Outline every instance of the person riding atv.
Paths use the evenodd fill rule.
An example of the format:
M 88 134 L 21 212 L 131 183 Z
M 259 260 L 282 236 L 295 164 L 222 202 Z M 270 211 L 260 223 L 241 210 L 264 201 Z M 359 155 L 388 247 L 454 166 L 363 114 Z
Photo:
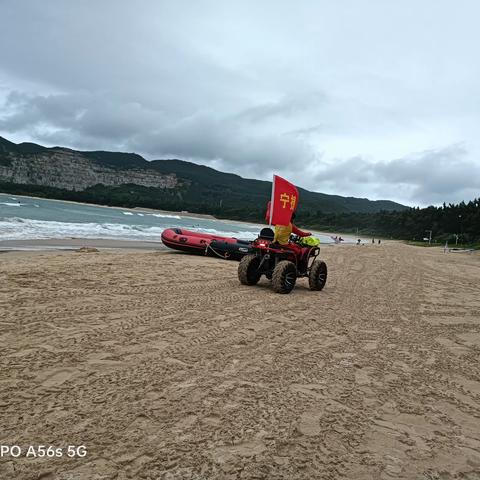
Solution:
M 310 290 L 323 290 L 327 279 L 327 267 L 324 261 L 317 259 L 320 252 L 319 241 L 306 242 L 306 247 L 292 241 L 285 244 L 274 241 L 275 235 L 271 228 L 263 228 L 257 239 L 252 242 L 251 247 L 252 253 L 244 256 L 240 262 L 238 269 L 238 277 L 242 285 L 256 285 L 263 275 L 272 282 L 273 290 L 278 293 L 288 294 L 294 288 L 297 278 L 307 277 Z M 294 226 L 291 224 L 285 228 L 293 230 Z
M 295 213 L 293 213 L 291 217 L 291 222 L 287 225 L 275 225 L 274 236 L 273 242 L 293 250 L 296 254 L 300 254 L 302 251 L 302 247 L 296 243 L 289 241 L 292 234 L 296 235 L 299 237 L 308 237 L 313 234 L 310 232 L 305 232 L 296 227 L 292 222 L 295 218 Z

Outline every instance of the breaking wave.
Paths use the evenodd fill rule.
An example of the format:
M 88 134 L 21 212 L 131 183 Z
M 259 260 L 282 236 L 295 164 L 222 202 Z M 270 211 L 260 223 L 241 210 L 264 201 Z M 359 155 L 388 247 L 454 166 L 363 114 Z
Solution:
M 0 240 L 24 240 L 58 238 L 102 238 L 106 239 L 143 240 L 149 240 L 160 241 L 161 234 L 165 227 L 161 226 L 137 225 L 133 225 L 106 223 L 71 223 L 52 221 L 46 221 L 18 218 L 14 217 L 0 220 Z M 245 239 L 253 239 L 257 235 L 250 231 L 235 232 L 218 230 L 209 228 L 196 228 L 195 230 L 207 233 L 230 237 L 235 237 Z

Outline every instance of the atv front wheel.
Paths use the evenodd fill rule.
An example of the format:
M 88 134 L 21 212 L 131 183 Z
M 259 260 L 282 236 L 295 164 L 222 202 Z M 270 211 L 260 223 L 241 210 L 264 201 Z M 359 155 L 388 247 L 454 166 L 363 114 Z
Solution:
M 243 257 L 239 264 L 238 271 L 238 277 L 242 285 L 253 285 L 257 284 L 261 277 L 261 273 L 259 270 L 260 260 L 261 260 L 259 256 L 250 254 Z
M 327 266 L 325 262 L 316 259 L 312 265 L 309 275 L 309 284 L 310 290 L 314 290 L 319 291 L 323 289 L 326 283 L 327 277 Z
M 295 285 L 297 276 L 297 271 L 296 267 L 294 263 L 286 260 L 283 260 L 278 263 L 273 272 L 272 280 L 272 284 L 273 290 L 277 293 L 287 294 L 291 292 Z

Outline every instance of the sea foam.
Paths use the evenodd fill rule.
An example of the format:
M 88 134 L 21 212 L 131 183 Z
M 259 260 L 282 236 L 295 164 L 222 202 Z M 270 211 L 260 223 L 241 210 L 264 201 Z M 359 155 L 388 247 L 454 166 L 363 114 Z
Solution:
M 123 239 L 128 240 L 152 240 L 159 241 L 165 226 L 156 226 L 136 224 L 132 225 L 108 223 L 72 223 L 53 221 L 49 221 L 26 219 L 14 217 L 0 220 L 0 240 L 22 240 L 56 238 L 70 238 L 74 237 L 85 238 Z M 195 228 L 195 230 L 220 236 L 241 238 L 242 239 L 251 239 L 255 238 L 256 234 L 250 231 L 233 232 L 219 229 L 219 230 L 208 228 Z

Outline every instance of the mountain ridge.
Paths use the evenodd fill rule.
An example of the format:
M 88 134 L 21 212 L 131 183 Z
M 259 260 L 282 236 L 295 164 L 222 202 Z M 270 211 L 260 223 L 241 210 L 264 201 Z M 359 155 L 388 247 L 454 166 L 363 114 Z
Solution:
M 236 174 L 217 170 L 210 167 L 179 159 L 159 159 L 150 161 L 135 153 L 97 150 L 91 151 L 82 151 L 58 146 L 48 147 L 28 142 L 16 144 L 0 136 L 0 189 L 19 194 L 36 192 L 54 198 L 68 199 L 122 206 L 143 206 L 175 210 L 186 210 L 223 216 L 242 217 L 242 210 L 248 219 L 261 218 L 271 192 L 271 181 L 244 178 Z M 384 211 L 404 210 L 409 207 L 387 200 L 369 200 L 365 198 L 346 197 L 315 192 L 300 188 L 301 210 L 332 213 L 350 212 L 369 213 Z

